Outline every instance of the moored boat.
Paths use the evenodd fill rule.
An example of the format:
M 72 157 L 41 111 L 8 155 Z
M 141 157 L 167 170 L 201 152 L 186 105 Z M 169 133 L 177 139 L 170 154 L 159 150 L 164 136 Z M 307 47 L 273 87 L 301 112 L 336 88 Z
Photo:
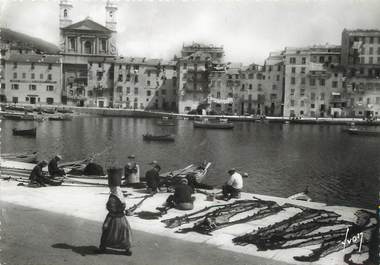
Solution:
M 234 128 L 234 124 L 230 122 L 226 121 L 219 121 L 213 122 L 206 120 L 202 120 L 204 121 L 194 121 L 193 123 L 193 127 L 196 128 L 215 129 L 232 129 Z
M 18 120 L 35 120 L 34 115 L 21 113 L 3 113 L 2 115 L 5 119 Z
M 343 131 L 349 134 L 354 135 L 372 136 L 380 136 L 380 131 L 370 130 L 354 128 L 346 128 L 348 129 L 343 129 Z
M 72 116 L 67 114 L 62 115 L 52 116 L 48 117 L 49 120 L 60 121 L 68 121 L 72 120 Z
M 148 141 L 173 141 L 175 140 L 174 136 L 169 134 L 165 135 L 156 135 L 147 134 L 143 135 L 143 140 Z
M 15 161 L 27 163 L 36 163 L 37 161 L 37 152 L 31 152 L 33 153 L 26 152 L 24 153 L 6 153 L 0 154 L 0 157 L 3 159 Z
M 13 135 L 23 136 L 36 137 L 36 128 L 28 129 L 21 130 L 17 129 L 14 128 L 13 131 Z
M 159 122 L 158 120 L 156 124 L 160 126 L 176 126 L 176 123 L 174 121 L 168 120 L 160 120 Z

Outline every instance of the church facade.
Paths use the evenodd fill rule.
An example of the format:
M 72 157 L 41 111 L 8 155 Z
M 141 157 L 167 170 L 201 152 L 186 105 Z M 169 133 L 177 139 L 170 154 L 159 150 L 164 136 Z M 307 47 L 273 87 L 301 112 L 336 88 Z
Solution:
M 113 103 L 113 59 L 117 57 L 116 34 L 116 15 L 117 7 L 108 0 L 105 7 L 106 15 L 106 21 L 105 25 L 101 25 L 88 17 L 76 23 L 72 23 L 71 15 L 73 7 L 73 4 L 67 0 L 60 0 L 60 48 L 63 62 L 62 69 L 63 74 L 62 87 L 62 100 L 63 104 L 82 106 L 112 107 Z

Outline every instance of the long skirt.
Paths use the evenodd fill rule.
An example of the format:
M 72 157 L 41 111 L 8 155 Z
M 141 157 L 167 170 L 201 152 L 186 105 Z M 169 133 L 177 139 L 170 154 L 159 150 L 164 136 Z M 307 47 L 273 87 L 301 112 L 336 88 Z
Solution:
M 103 224 L 103 228 L 100 247 L 103 248 L 109 247 L 110 248 L 121 249 L 126 250 L 131 247 L 131 241 L 132 237 L 131 230 L 129 223 L 125 215 L 121 216 L 113 216 L 110 214 L 108 214 Z

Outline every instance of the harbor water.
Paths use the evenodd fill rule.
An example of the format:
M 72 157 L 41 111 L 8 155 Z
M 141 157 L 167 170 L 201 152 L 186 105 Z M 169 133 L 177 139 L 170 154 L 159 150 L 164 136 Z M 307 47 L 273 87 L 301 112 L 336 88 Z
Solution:
M 245 179 L 244 191 L 274 196 L 285 197 L 302 191 L 309 185 L 310 196 L 316 201 L 330 204 L 374 208 L 377 200 L 377 189 L 380 176 L 380 137 L 353 136 L 342 132 L 343 127 L 335 125 L 302 125 L 267 123 L 235 122 L 234 130 L 216 130 L 194 129 L 190 120 L 177 120 L 177 126 L 158 126 L 156 119 L 113 117 L 79 116 L 70 121 L 46 121 L 42 122 L 1 120 L 1 153 L 32 151 L 38 151 L 40 159 L 49 159 L 56 153 L 63 155 L 65 161 L 81 160 L 95 153 L 95 161 L 106 167 L 118 165 L 123 167 L 128 161 L 128 156 L 134 153 L 143 173 L 150 167 L 148 163 L 156 159 L 164 172 L 184 167 L 189 164 L 205 160 L 213 162 L 205 181 L 209 184 L 221 186 L 227 177 L 227 170 L 232 167 L 240 171 L 249 173 L 249 178 Z M 172 134 L 176 137 L 175 142 L 144 142 L 141 136 L 146 133 L 157 134 Z M 37 138 L 30 138 L 11 135 L 13 128 L 24 129 L 37 127 Z

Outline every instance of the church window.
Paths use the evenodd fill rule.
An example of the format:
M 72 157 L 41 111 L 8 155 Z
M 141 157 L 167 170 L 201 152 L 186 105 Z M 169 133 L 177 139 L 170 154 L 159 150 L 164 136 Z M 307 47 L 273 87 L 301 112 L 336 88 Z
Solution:
M 67 15 L 67 9 L 64 9 L 64 17 L 67 17 L 68 13 Z
M 92 45 L 90 41 L 86 41 L 84 45 L 84 49 L 86 54 L 91 54 L 92 52 Z
M 100 44 L 101 50 L 102 52 L 106 52 L 107 42 L 106 44 L 106 39 L 101 39 L 101 43 Z
M 71 50 L 75 51 L 76 50 L 75 39 L 76 38 L 73 37 L 69 38 L 69 50 Z

